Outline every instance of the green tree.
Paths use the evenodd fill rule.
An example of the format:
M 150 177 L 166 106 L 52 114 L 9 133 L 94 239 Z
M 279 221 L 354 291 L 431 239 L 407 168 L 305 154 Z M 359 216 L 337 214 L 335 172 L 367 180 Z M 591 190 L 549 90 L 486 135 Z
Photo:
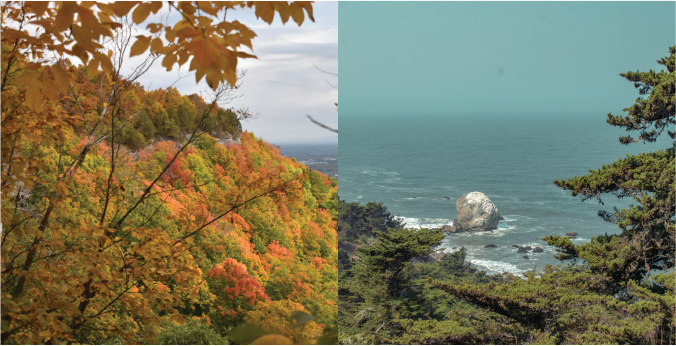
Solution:
M 639 205 L 609 213 L 602 211 L 598 214 L 609 222 L 616 223 L 621 230 L 619 235 L 605 235 L 592 238 L 590 243 L 575 246 L 568 237 L 549 236 L 543 239 L 559 248 L 558 259 L 574 261 L 582 260 L 583 266 L 558 268 L 547 266 L 539 275 L 532 271 L 526 273 L 526 280 L 511 278 L 505 283 L 477 284 L 430 280 L 433 285 L 478 307 L 507 318 L 507 323 L 502 340 L 487 340 L 492 343 L 639 344 L 674 344 L 676 325 L 674 317 L 676 308 L 674 264 L 674 146 L 651 153 L 632 155 L 597 170 L 590 170 L 590 174 L 553 183 L 577 195 L 581 194 L 583 200 L 595 198 L 602 204 L 602 194 L 609 193 L 621 198 L 631 196 Z M 627 144 L 639 141 L 653 142 L 674 120 L 674 47 L 670 47 L 670 57 L 657 61 L 667 68 L 667 72 L 630 72 L 620 75 L 635 83 L 641 95 L 651 94 L 648 98 L 639 97 L 633 106 L 625 109 L 629 113 L 625 118 L 608 114 L 608 124 L 641 131 L 637 141 L 628 136 L 620 138 L 620 143 Z M 426 340 L 414 339 L 414 343 L 465 342 L 485 343 L 486 339 L 458 329 L 447 334 L 458 336 L 450 339 L 431 334 Z M 656 269 L 667 271 L 650 277 L 651 271 Z M 418 328 L 419 334 L 428 333 L 425 329 Z M 674 132 L 667 130 L 670 137 L 675 138 Z M 490 324 L 485 324 L 481 329 L 490 328 Z
M 375 231 L 378 241 L 372 245 L 359 248 L 356 252 L 360 258 L 351 269 L 343 272 L 340 279 L 340 295 L 339 300 L 342 305 L 347 305 L 345 310 L 340 309 L 344 316 L 344 327 L 353 327 L 375 338 L 365 340 L 365 342 L 384 343 L 389 332 L 391 321 L 398 319 L 411 317 L 418 314 L 418 294 L 412 278 L 407 269 L 412 265 L 411 258 L 429 254 L 444 236 L 439 230 L 416 229 L 389 229 L 388 232 Z M 375 335 L 382 330 L 381 335 Z M 347 321 L 352 319 L 353 323 Z
M 619 236 L 599 237 L 586 245 L 573 246 L 567 241 L 558 237 L 548 237 L 548 242 L 562 247 L 562 259 L 582 259 L 588 263 L 593 271 L 606 273 L 620 283 L 630 279 L 638 281 L 648 276 L 651 270 L 666 270 L 674 267 L 675 231 L 675 187 L 674 183 L 675 169 L 674 150 L 676 146 L 675 141 L 672 147 L 648 153 L 632 155 L 596 170 L 590 170 L 590 174 L 566 180 L 555 180 L 555 184 L 572 192 L 573 197 L 580 194 L 583 200 L 595 198 L 602 204 L 602 194 L 610 193 L 620 198 L 631 197 L 637 204 L 629 209 L 616 209 L 612 212 L 599 211 L 599 215 L 607 221 L 616 223 L 621 230 Z M 635 84 L 641 95 L 631 107 L 623 109 L 628 113 L 625 117 L 608 114 L 607 123 L 624 128 L 628 131 L 640 131 L 638 139 L 627 136 L 618 139 L 624 145 L 641 141 L 653 142 L 665 129 L 672 139 L 676 139 L 676 134 L 668 129 L 669 124 L 673 128 L 675 121 L 674 108 L 675 92 L 675 46 L 669 48 L 670 55 L 656 62 L 666 67 L 668 71 L 630 72 L 619 74 Z

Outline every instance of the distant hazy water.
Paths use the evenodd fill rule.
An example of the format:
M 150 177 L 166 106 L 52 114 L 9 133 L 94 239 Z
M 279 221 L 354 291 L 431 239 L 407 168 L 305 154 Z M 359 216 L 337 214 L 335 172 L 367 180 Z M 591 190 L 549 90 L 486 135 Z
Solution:
M 456 216 L 455 200 L 472 191 L 482 191 L 494 202 L 504 219 L 493 232 L 469 233 L 447 236 L 443 244 L 449 251 L 454 247 L 467 247 L 471 263 L 490 272 L 508 271 L 519 274 L 537 265 L 540 270 L 548 263 L 555 264 L 561 263 L 553 257 L 555 250 L 539 239 L 549 235 L 562 235 L 572 230 L 579 234 L 573 241 L 578 244 L 588 242 L 593 235 L 619 233 L 617 226 L 602 220 L 597 214 L 599 209 L 612 210 L 612 206 L 627 207 L 631 200 L 619 200 L 611 194 L 605 197 L 603 206 L 594 201 L 583 202 L 552 183 L 555 179 L 565 179 L 586 174 L 589 169 L 597 169 L 629 154 L 652 151 L 668 147 L 669 141 L 665 133 L 656 144 L 619 145 L 618 138 L 628 133 L 605 123 L 605 114 L 586 114 L 496 115 L 498 114 L 394 117 L 353 117 L 341 116 L 339 146 L 339 196 L 349 202 L 382 202 L 395 215 L 405 218 L 409 227 L 436 227 L 451 223 Z M 512 245 L 541 246 L 546 252 L 537 254 L 528 253 L 530 260 L 524 260 Z M 484 249 L 487 244 L 496 244 L 498 248 Z

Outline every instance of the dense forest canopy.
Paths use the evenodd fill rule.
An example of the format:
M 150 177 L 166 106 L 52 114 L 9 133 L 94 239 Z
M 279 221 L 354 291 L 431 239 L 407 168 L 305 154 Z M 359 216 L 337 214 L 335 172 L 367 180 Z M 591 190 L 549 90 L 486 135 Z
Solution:
M 2 282 L 2 343 L 116 343 L 223 344 L 242 341 L 231 333 L 244 324 L 274 333 L 267 338 L 305 343 L 325 342 L 337 315 L 337 237 L 334 216 L 338 182 L 280 155 L 278 149 L 242 130 L 239 119 L 247 116 L 246 111 L 221 108 L 238 84 L 237 59 L 254 57 L 238 50 L 240 46 L 250 47 L 255 33 L 243 23 L 225 20 L 227 10 L 253 10 L 257 17 L 270 24 L 276 16 L 301 24 L 306 16 L 312 19 L 312 4 L 305 2 L 112 2 L 6 2 L 2 4 Z M 160 63 L 169 70 L 188 62 L 198 81 L 205 77 L 212 91 L 204 95 L 183 95 L 174 88 L 147 90 L 137 82 L 153 63 Z M 144 58 L 128 75 L 120 73 L 129 54 Z M 181 14 L 175 24 L 164 16 L 158 22 L 146 21 L 165 9 Z M 152 36 L 135 34 L 134 25 L 142 25 Z

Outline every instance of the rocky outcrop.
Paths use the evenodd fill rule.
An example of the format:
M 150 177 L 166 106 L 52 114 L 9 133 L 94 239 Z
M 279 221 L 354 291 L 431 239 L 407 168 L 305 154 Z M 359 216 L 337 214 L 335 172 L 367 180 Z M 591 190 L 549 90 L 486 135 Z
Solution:
M 485 245 L 484 248 L 496 248 L 499 246 L 492 244 L 488 244 L 490 245 Z
M 216 139 L 219 144 L 227 146 L 227 144 L 233 143 L 240 144 L 241 144 L 241 140 L 239 137 L 235 138 L 232 134 L 226 134 L 222 137 Z
M 496 229 L 498 222 L 502 219 L 499 214 L 498 208 L 490 201 L 486 195 L 480 192 L 472 192 L 456 200 L 456 207 L 458 218 L 454 220 L 453 225 L 446 232 L 453 233 L 461 231 L 482 231 Z
M 540 247 L 536 247 L 534 248 L 533 248 L 532 252 L 535 253 L 541 253 L 545 251 Z
M 577 236 L 578 233 L 576 232 L 568 232 L 564 235 L 568 236 L 573 237 L 573 238 Z

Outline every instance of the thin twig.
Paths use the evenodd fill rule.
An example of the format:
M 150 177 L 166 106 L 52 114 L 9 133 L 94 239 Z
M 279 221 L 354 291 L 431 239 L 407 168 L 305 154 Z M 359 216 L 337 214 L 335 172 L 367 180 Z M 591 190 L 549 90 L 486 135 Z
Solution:
M 310 115 L 306 115 L 310 120 L 312 122 L 321 127 L 336 133 L 338 133 L 338 130 L 336 129 L 331 128 L 313 119 Z

